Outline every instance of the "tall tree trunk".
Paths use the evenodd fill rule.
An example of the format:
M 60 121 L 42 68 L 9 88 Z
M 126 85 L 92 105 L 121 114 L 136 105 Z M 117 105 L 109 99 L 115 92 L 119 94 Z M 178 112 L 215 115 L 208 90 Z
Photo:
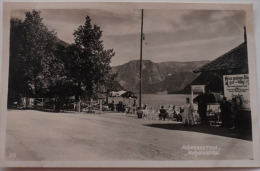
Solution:
M 77 88 L 75 96 L 75 99 L 77 103 L 77 108 L 76 109 L 78 113 L 80 113 L 81 103 L 80 97 L 81 93 L 81 82 L 78 82 Z
M 78 82 L 78 84 L 76 88 L 75 99 L 77 102 L 80 100 L 81 90 L 81 82 Z

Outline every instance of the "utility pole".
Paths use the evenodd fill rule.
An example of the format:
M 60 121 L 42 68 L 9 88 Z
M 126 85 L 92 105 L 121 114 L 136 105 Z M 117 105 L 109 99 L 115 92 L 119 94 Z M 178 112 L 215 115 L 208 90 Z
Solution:
M 142 9 L 141 24 L 141 30 L 140 45 L 140 70 L 139 83 L 139 87 L 140 85 L 139 90 L 139 107 L 141 110 L 142 100 L 142 52 L 143 36 L 143 9 Z

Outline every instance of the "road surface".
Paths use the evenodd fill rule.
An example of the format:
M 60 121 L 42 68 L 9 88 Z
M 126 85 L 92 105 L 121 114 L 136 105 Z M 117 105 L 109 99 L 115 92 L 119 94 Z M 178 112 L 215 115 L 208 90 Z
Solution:
M 60 113 L 54 113 L 30 110 L 8 110 L 7 115 L 6 152 L 5 156 L 7 161 L 64 161 L 107 160 L 207 160 L 218 159 L 225 160 L 252 159 L 252 141 L 218 135 L 201 131 L 193 131 L 193 128 L 186 128 L 182 125 L 173 121 L 164 121 L 145 119 L 137 119 L 135 115 L 126 115 L 122 113 L 92 114 Z M 168 125 L 178 126 L 178 129 L 165 129 L 157 127 L 156 125 Z M 197 130 L 200 130 L 197 125 Z M 203 129 L 208 131 L 208 128 Z

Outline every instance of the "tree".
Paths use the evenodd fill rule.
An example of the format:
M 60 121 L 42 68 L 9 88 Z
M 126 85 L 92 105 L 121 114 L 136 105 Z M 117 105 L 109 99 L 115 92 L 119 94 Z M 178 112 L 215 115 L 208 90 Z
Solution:
M 25 37 L 22 54 L 22 56 L 27 67 L 25 74 L 25 76 L 29 78 L 29 83 L 34 86 L 35 92 L 36 95 L 40 95 L 42 89 L 47 87 L 44 82 L 48 76 L 56 76 L 49 73 L 56 70 L 55 61 L 54 63 L 55 58 L 54 53 L 56 49 L 56 33 L 53 31 L 49 31 L 47 27 L 42 23 L 42 19 L 40 16 L 40 12 L 34 10 L 31 12 L 27 12 L 25 20 L 23 24 Z
M 8 99 L 12 102 L 18 99 L 20 95 L 28 97 L 52 97 L 56 96 L 63 97 L 70 96 L 75 93 L 77 100 L 84 92 L 90 97 L 103 85 L 111 82 L 113 75 L 110 74 L 111 68 L 109 64 L 114 53 L 112 49 L 105 50 L 101 39 L 102 35 L 102 32 L 98 26 L 91 24 L 91 20 L 87 15 L 85 25 L 81 26 L 74 32 L 75 40 L 74 44 L 65 46 L 61 44 L 54 31 L 50 31 L 42 22 L 39 11 L 34 10 L 31 12 L 26 12 L 26 17 L 24 21 L 15 19 L 11 19 L 10 52 L 9 83 L 9 95 Z
M 17 19 L 11 19 L 10 24 L 10 47 L 9 74 L 8 95 L 8 102 L 9 104 L 19 98 L 20 94 L 25 95 L 27 94 L 28 85 L 27 82 L 28 79 L 24 76 L 26 67 L 24 62 L 22 58 L 21 57 L 21 52 L 23 49 L 22 44 L 23 46 L 24 40 L 24 36 L 22 24 L 22 21 Z
M 102 31 L 101 31 L 99 26 L 91 24 L 91 20 L 89 16 L 86 17 L 85 24 L 80 26 L 74 33 L 75 39 L 75 43 L 71 45 L 67 48 L 67 53 L 68 57 L 66 58 L 65 67 L 69 72 L 69 76 L 77 85 L 76 94 L 76 99 L 79 100 L 80 96 L 82 96 L 84 89 L 88 97 L 90 97 L 97 91 L 99 87 L 107 82 L 112 77 L 109 77 L 111 68 L 110 63 L 112 58 L 115 54 L 112 49 L 105 50 L 103 45 L 103 41 L 101 39 L 102 35 Z
M 19 20 L 15 19 L 11 19 L 10 46 L 9 88 L 9 95 L 10 99 L 18 94 L 29 97 L 33 96 L 43 96 L 43 95 L 51 84 L 60 79 L 59 73 L 62 69 L 63 65 L 55 56 L 55 52 L 57 51 L 57 42 L 56 33 L 53 31 L 49 31 L 47 27 L 42 23 L 42 19 L 40 16 L 40 12 L 34 10 L 31 12 L 26 12 L 26 16 L 24 21 Z

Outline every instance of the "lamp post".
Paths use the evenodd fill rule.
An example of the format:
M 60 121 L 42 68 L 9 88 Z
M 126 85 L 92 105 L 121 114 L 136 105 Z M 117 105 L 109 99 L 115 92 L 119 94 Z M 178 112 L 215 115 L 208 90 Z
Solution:
M 139 107 L 141 110 L 142 100 L 142 52 L 143 36 L 143 10 L 142 8 L 141 23 L 141 30 L 140 45 L 140 69 L 139 84 Z

